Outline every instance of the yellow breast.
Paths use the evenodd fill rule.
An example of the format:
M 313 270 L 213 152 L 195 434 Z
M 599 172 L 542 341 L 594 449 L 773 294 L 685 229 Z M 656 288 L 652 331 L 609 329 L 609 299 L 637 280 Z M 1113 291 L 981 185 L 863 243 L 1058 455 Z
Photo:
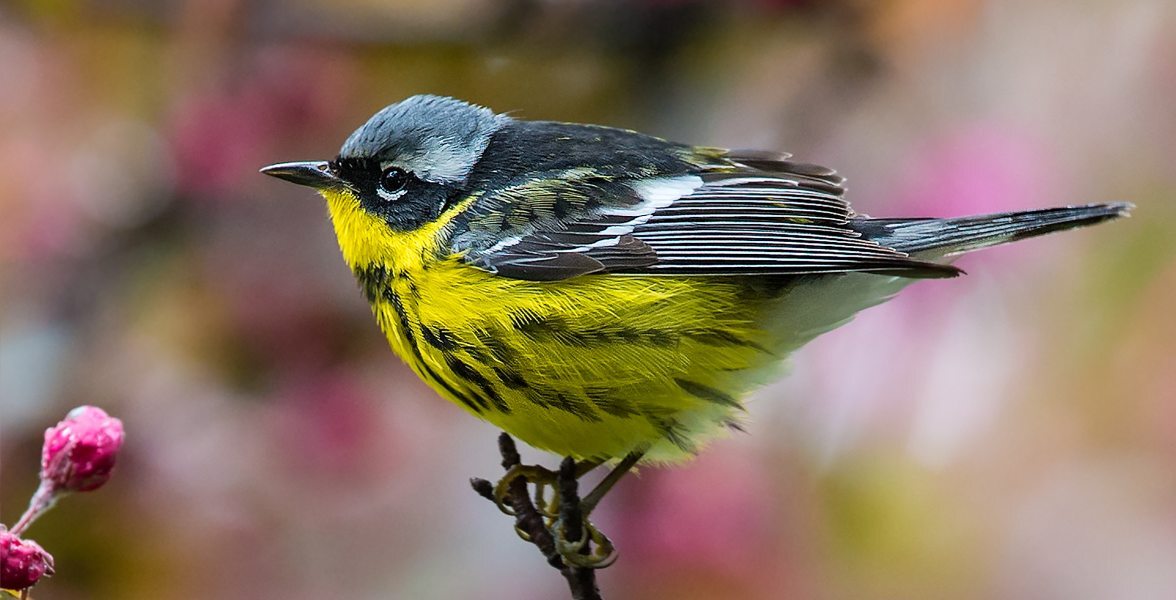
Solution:
M 580 458 L 617 458 L 642 448 L 652 460 L 676 460 L 690 455 L 701 443 L 735 422 L 743 393 L 764 377 L 752 376 L 778 360 L 756 322 L 780 290 L 757 289 L 736 278 L 709 279 L 613 275 L 585 276 L 558 282 L 531 282 L 500 277 L 465 264 L 460 257 L 439 251 L 439 241 L 461 204 L 421 230 L 391 234 L 379 218 L 364 212 L 350 195 L 327 192 L 330 211 L 345 259 L 355 272 L 392 347 L 418 375 L 443 396 L 536 447 Z

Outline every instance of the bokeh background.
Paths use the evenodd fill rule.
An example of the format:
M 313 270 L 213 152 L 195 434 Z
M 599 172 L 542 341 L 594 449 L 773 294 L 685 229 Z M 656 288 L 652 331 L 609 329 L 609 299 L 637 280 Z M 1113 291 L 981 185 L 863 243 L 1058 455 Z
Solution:
M 566 597 L 562 581 L 465 480 L 497 475 L 494 430 L 437 398 L 392 356 L 338 254 L 323 204 L 311 192 L 256 174 L 271 161 L 331 158 L 346 134 L 383 105 L 418 92 L 454 95 L 523 117 L 600 122 L 700 144 L 781 149 L 842 171 L 858 210 L 877 215 L 952 215 L 1109 200 L 1137 202 L 1133 219 L 968 256 L 968 278 L 921 283 L 798 353 L 790 376 L 755 396 L 748 433 L 719 442 L 689 467 L 641 472 L 609 498 L 599 519 L 623 554 L 600 578 L 609 598 L 1176 598 L 1176 5 L 1169 0 L 746 0 L 726 3 L 683 0 L 168 0 L 8 0 L 0 11 L 0 521 L 14 522 L 34 488 L 41 432 L 75 404 L 94 403 L 125 419 L 129 440 L 114 480 L 100 492 L 68 499 L 29 534 L 56 555 L 59 574 L 36 589 L 37 598 L 424 598 L 550 599 Z

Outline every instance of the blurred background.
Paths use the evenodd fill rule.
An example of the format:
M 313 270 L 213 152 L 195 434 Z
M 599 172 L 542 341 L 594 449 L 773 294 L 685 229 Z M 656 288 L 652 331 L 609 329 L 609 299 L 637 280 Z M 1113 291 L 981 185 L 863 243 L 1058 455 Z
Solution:
M 466 478 L 498 476 L 494 430 L 435 397 L 389 351 L 340 257 L 321 201 L 310 192 L 256 173 L 272 161 L 331 158 L 346 135 L 381 106 L 418 92 L 452 95 L 526 118 L 599 122 L 699 144 L 779 149 L 842 171 L 857 209 L 878 216 L 943 216 L 1127 199 L 1139 206 L 1130 220 L 967 256 L 964 279 L 923 282 L 796 354 L 791 376 L 755 396 L 748 432 L 719 442 L 686 468 L 642 471 L 607 499 L 599 520 L 621 549 L 619 564 L 600 575 L 607 598 L 1176 598 L 1176 137 L 1176 5 L 1168 0 L 741 0 L 342 0 L 7 0 L 0 10 L 0 521 L 15 522 L 35 486 L 41 433 L 77 404 L 98 404 L 125 421 L 129 439 L 114 480 L 99 492 L 70 498 L 28 533 L 56 556 L 58 575 L 35 589 L 37 598 L 563 598 L 567 588 L 532 547 L 516 539 L 508 519 L 470 491 Z

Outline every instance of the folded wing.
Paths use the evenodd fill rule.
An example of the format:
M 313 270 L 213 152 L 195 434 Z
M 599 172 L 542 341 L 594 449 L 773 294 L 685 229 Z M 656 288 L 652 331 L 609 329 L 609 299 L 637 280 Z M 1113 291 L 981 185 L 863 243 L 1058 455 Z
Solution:
M 842 179 L 828 168 L 788 161 L 786 156 L 749 152 L 728 154 L 693 171 L 635 179 L 604 177 L 588 168 L 577 172 L 547 173 L 478 200 L 461 220 L 451 243 L 472 264 L 507 277 L 529 280 L 559 280 L 591 273 L 718 276 L 735 275 L 798 275 L 860 271 L 886 273 L 910 277 L 950 277 L 959 273 L 954 267 L 916 260 L 898 250 L 867 239 L 849 225 L 854 213 L 843 197 Z

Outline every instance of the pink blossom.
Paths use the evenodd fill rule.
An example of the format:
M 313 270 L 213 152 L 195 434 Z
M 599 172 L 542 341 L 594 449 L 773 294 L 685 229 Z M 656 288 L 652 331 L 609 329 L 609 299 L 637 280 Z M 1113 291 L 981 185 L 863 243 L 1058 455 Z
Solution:
M 0 527 L 0 588 L 11 590 L 24 590 L 34 585 L 43 576 L 52 575 L 54 571 L 53 557 L 32 540 L 24 540 Z
M 55 505 L 58 499 L 69 492 L 95 490 L 108 480 L 125 437 L 121 421 L 93 406 L 82 406 L 74 409 L 57 425 L 46 430 L 42 456 L 41 482 L 27 509 L 11 530 L 14 535 L 20 535 L 36 520 Z
M 56 492 L 91 491 L 101 486 L 108 480 L 125 437 L 121 421 L 108 415 L 105 411 L 93 406 L 82 406 L 72 410 L 63 421 L 46 430 L 42 458 L 41 480 Z

